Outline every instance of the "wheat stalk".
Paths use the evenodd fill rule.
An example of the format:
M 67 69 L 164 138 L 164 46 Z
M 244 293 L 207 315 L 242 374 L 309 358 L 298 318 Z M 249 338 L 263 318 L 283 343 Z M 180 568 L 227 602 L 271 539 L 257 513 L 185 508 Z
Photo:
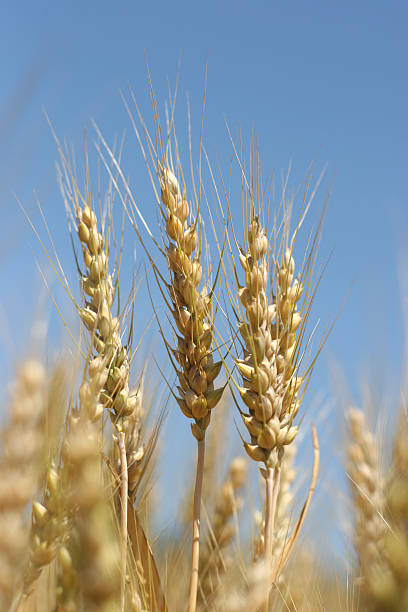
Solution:
M 239 323 L 239 330 L 245 344 L 244 359 L 235 358 L 235 363 L 243 378 L 243 387 L 238 388 L 242 398 L 250 413 L 240 413 L 251 436 L 251 443 L 243 443 L 250 458 L 265 463 L 265 469 L 261 470 L 266 487 L 265 524 L 265 558 L 271 561 L 276 505 L 279 488 L 281 462 L 285 446 L 293 442 L 298 430 L 293 421 L 299 409 L 299 392 L 303 379 L 297 375 L 297 350 L 296 333 L 303 321 L 296 307 L 303 290 L 302 283 L 294 279 L 294 261 L 290 249 L 286 248 L 280 264 L 276 263 L 276 284 L 272 304 L 268 303 L 267 292 L 268 268 L 267 257 L 270 246 L 268 239 L 260 224 L 259 217 L 253 214 L 246 235 L 246 250 L 240 250 L 239 259 L 245 273 L 245 285 L 239 289 L 239 299 L 246 315 Z
M 290 532 L 291 516 L 290 512 L 293 501 L 293 497 L 292 486 L 296 476 L 296 471 L 294 467 L 294 461 L 297 450 L 296 441 L 287 447 L 281 461 L 281 471 L 280 486 L 277 501 L 276 509 L 275 532 L 273 538 L 273 565 L 279 565 L 283 554 L 284 547 L 287 541 Z M 256 539 L 254 543 L 254 557 L 257 561 L 264 556 L 265 526 L 265 519 L 260 511 L 255 516 L 258 531 Z M 281 573 L 278 578 L 282 579 Z

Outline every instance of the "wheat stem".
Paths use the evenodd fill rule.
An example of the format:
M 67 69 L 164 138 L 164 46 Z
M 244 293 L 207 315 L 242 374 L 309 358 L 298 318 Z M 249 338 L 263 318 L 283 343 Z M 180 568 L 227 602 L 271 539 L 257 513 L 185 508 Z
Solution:
M 274 533 L 275 520 L 278 496 L 279 495 L 280 483 L 281 469 L 279 465 L 274 468 L 273 480 L 272 501 L 271 513 L 272 533 Z M 272 559 L 272 549 L 268 553 Z
M 265 559 L 271 559 L 273 528 L 272 508 L 273 488 L 273 468 L 268 468 L 264 471 L 266 472 L 265 481 L 266 498 L 265 501 L 265 540 L 264 553 Z
M 196 608 L 198 582 L 199 560 L 200 521 L 200 514 L 201 496 L 204 467 L 205 445 L 205 437 L 201 440 L 197 440 L 197 468 L 194 494 L 193 515 L 193 529 L 192 552 L 192 557 L 190 583 L 189 603 L 188 612 L 195 612 Z
M 124 432 L 119 432 L 118 441 L 120 453 L 121 471 L 121 482 L 120 486 L 121 504 L 121 597 L 121 612 L 124 612 L 125 608 L 125 597 L 126 575 L 127 549 L 127 510 L 128 506 L 127 502 L 128 494 L 128 473 L 127 458 Z
M 270 569 L 272 562 L 272 546 L 274 531 L 274 527 L 277 503 L 279 491 L 281 471 L 279 465 L 274 468 L 266 468 L 264 472 L 265 476 L 266 493 L 265 508 L 265 549 L 264 551 L 265 561 Z M 265 602 L 265 612 L 268 612 L 269 606 L 269 593 Z

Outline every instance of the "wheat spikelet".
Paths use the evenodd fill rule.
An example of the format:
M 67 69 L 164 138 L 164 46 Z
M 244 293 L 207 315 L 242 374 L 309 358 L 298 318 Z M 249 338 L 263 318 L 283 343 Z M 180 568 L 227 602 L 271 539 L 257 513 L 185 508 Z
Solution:
M 128 474 L 128 490 L 130 498 L 134 500 L 137 487 L 140 481 L 142 463 L 145 456 L 146 450 L 142 440 L 142 427 L 145 415 L 143 403 L 144 399 L 144 379 L 142 378 L 135 394 L 136 401 L 132 413 L 128 416 L 126 443 L 126 450 Z
M 142 398 L 142 380 L 136 392 L 129 392 L 129 374 L 132 357 L 132 324 L 127 344 L 122 344 L 121 336 L 125 325 L 125 317 L 133 305 L 134 291 L 125 307 L 123 315 L 119 314 L 119 298 L 117 317 L 113 313 L 119 279 L 120 259 L 115 242 L 116 274 L 112 275 L 109 270 L 111 239 L 114 235 L 113 222 L 113 194 L 108 194 L 107 214 L 108 224 L 105 230 L 105 220 L 99 229 L 91 194 L 87 152 L 85 167 L 85 196 L 81 193 L 69 157 L 56 139 L 62 162 L 63 170 L 60 174 L 60 185 L 69 218 L 70 231 L 73 223 L 81 243 L 85 271 L 80 274 L 81 284 L 85 298 L 83 307 L 77 304 L 70 289 L 51 239 L 58 277 L 78 311 L 81 319 L 90 334 L 92 344 L 86 360 L 82 384 L 79 389 L 80 417 L 90 423 L 97 422 L 104 428 L 101 422 L 104 411 L 108 412 L 114 425 L 116 446 L 113 451 L 114 457 L 110 464 L 112 472 L 116 466 L 120 475 L 120 502 L 114 505 L 120 513 L 122 553 L 121 588 L 121 609 L 124 609 L 127 549 L 127 514 L 135 512 L 130 500 L 135 501 L 136 491 L 153 451 L 162 420 L 161 416 L 151 435 L 146 449 L 141 438 L 144 409 Z M 72 511 L 65 503 L 60 503 L 57 512 L 56 507 L 61 500 L 66 501 L 69 478 L 64 465 L 61 473 L 60 467 L 56 468 L 60 489 L 61 477 L 64 482 L 61 490 L 52 492 L 47 485 L 41 503 L 36 503 L 33 509 L 31 559 L 26 575 L 25 588 L 27 594 L 44 566 L 51 563 L 57 556 L 59 586 L 56 591 L 62 596 L 64 608 L 75 605 L 76 597 L 75 588 L 70 588 L 75 581 L 75 565 L 63 562 L 68 558 L 66 539 L 71 537 Z M 155 586 L 157 600 L 164 597 L 160 591 L 160 583 L 156 575 Z M 130 537 L 133 553 L 137 553 L 138 547 L 131 537 L 136 537 L 134 528 Z M 144 560 L 148 565 L 152 563 L 152 553 L 148 546 L 149 553 Z M 110 484 L 118 491 L 116 478 Z M 103 446 L 101 442 L 99 460 L 102 459 Z M 51 257 L 41 242 L 50 262 Z M 144 531 L 139 524 L 139 531 Z
M 45 492 L 42 502 L 33 502 L 29 565 L 25 575 L 23 592 L 25 597 L 29 595 L 34 583 L 39 577 L 43 568 L 53 561 L 67 533 L 67 523 L 63 498 L 61 488 L 59 471 L 55 465 L 51 465 L 47 472 Z
M 1 434 L 2 454 L 0 461 L 0 610 L 8 610 L 19 586 L 22 567 L 26 559 L 29 532 L 23 516 L 23 511 L 35 492 L 40 474 L 40 459 L 43 442 L 42 433 L 39 425 L 43 399 L 42 391 L 45 375 L 42 365 L 37 360 L 28 360 L 20 369 L 10 400 L 10 421 Z

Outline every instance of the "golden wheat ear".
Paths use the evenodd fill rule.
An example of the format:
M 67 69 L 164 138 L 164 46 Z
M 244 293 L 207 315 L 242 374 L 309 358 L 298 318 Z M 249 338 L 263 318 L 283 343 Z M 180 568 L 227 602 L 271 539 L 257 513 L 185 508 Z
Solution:
M 307 184 L 297 223 L 291 228 L 294 198 L 287 200 L 285 181 L 280 206 L 273 213 L 261 182 L 258 157 L 254 162 L 256 170 L 247 178 L 243 158 L 239 155 L 233 142 L 234 151 L 242 176 L 242 242 L 239 241 L 232 222 L 232 206 L 226 189 L 228 209 L 225 219 L 229 219 L 231 228 L 227 251 L 230 260 L 231 275 L 223 268 L 231 310 L 236 320 L 236 330 L 230 322 L 232 339 L 228 352 L 235 366 L 230 370 L 226 363 L 232 394 L 250 439 L 243 444 L 250 458 L 264 465 L 260 470 L 265 483 L 265 517 L 263 539 L 263 554 L 275 578 L 286 562 L 303 521 L 314 489 L 318 463 L 318 451 L 315 450 L 315 463 L 310 494 L 292 534 L 287 533 L 287 540 L 283 549 L 276 538 L 276 512 L 280 486 L 282 460 L 286 450 L 296 438 L 299 427 L 296 421 L 317 358 L 327 337 L 323 339 L 314 357 L 306 364 L 309 347 L 306 328 L 320 277 L 315 283 L 313 275 L 324 212 L 316 228 L 311 234 L 299 266 L 295 266 L 294 251 L 295 243 L 310 207 L 314 192 L 309 197 Z M 313 446 L 318 449 L 316 433 Z M 239 382 L 235 377 L 235 372 L 242 378 Z M 270 219 L 273 227 L 268 229 Z
M 408 605 L 408 472 L 408 420 L 406 408 L 403 405 L 398 423 L 394 441 L 393 458 L 387 494 L 387 504 L 388 512 L 387 517 L 392 529 L 388 530 L 385 540 L 385 553 L 390 571 L 387 582 L 386 576 L 382 576 L 383 581 L 388 583 L 388 587 L 393 584 L 393 595 L 388 605 L 399 605 L 401 601 L 403 606 Z M 384 585 L 380 579 L 377 584 L 381 587 L 377 590 L 384 594 Z M 388 579 L 391 573 L 392 580 Z
M 44 440 L 41 417 L 45 398 L 44 393 L 45 371 L 41 363 L 35 359 L 30 359 L 20 366 L 9 400 L 9 420 L 1 432 L 0 483 L 0 610 L 9 610 L 13 600 L 21 587 L 23 568 L 26 563 L 29 540 L 29 527 L 24 515 L 24 510 L 35 493 L 43 470 L 42 459 Z
M 408 544 L 407 527 L 408 505 L 408 424 L 406 414 L 402 412 L 397 423 L 390 469 L 386 480 L 381 474 L 377 441 L 368 426 L 364 413 L 356 409 L 351 409 L 348 416 L 350 427 L 350 440 L 348 452 L 350 477 L 355 519 L 354 524 L 355 547 L 358 557 L 359 571 L 358 584 L 364 604 L 368 609 L 379 610 L 404 610 L 408 602 L 408 565 L 407 558 Z
M 85 172 L 85 192 L 81 193 L 67 156 L 62 156 L 65 180 L 68 184 L 64 186 L 63 193 L 71 206 L 75 229 L 81 245 L 83 260 L 83 269 L 80 275 L 84 298 L 84 304 L 79 310 L 80 317 L 90 335 L 91 347 L 88 357 L 89 378 L 82 383 L 80 390 L 81 403 L 91 421 L 101 421 L 104 414 L 108 414 L 113 425 L 114 455 L 112 459 L 120 479 L 120 484 L 116 494 L 118 501 L 115 505 L 120 515 L 121 561 L 121 609 L 125 607 L 126 591 L 128 497 L 134 500 L 152 454 L 160 427 L 155 430 L 146 444 L 142 438 L 142 427 L 145 420 L 148 404 L 143 395 L 143 379 L 134 391 L 130 387 L 130 371 L 133 358 L 133 317 L 135 294 L 133 290 L 121 314 L 118 292 L 122 255 L 122 245 L 117 245 L 113 217 L 113 194 L 109 200 L 104 222 L 99 221 L 91 196 L 91 181 L 86 155 Z M 111 255 L 115 256 L 115 273 L 111 273 Z M 122 340 L 126 326 L 129 330 L 127 341 Z M 109 173 L 112 189 L 115 182 L 114 177 Z
M 356 408 L 349 408 L 347 415 L 349 438 L 347 453 L 347 462 L 354 513 L 354 544 L 358 557 L 358 575 L 357 580 L 367 605 L 372 597 L 369 577 L 376 568 L 383 566 L 384 548 L 384 540 L 387 528 L 384 518 L 385 502 L 384 480 L 380 473 L 379 455 L 376 441 L 368 426 L 364 413 Z
M 202 257 L 203 247 L 206 243 L 200 211 L 203 187 L 201 181 L 201 161 L 199 161 L 199 180 L 197 186 L 192 172 L 192 191 L 194 202 L 189 201 L 180 150 L 174 127 L 174 113 L 175 97 L 170 103 L 170 115 L 166 134 L 162 131 L 154 92 L 150 82 L 150 89 L 155 125 L 155 139 L 154 143 L 136 106 L 137 111 L 146 143 L 144 147 L 137 128 L 135 130 L 154 190 L 162 221 L 163 247 L 149 229 L 148 234 L 166 261 L 169 277 L 167 281 L 142 237 L 135 221 L 137 215 L 146 227 L 134 202 L 134 197 L 128 196 L 133 207 L 131 219 L 150 262 L 164 300 L 170 312 L 174 342 L 169 339 L 159 321 L 160 331 L 170 360 L 176 372 L 179 384 L 176 391 L 169 385 L 172 393 L 184 415 L 192 420 L 191 429 L 197 441 L 197 468 L 193 507 L 192 561 L 188 612 L 195 612 L 197 598 L 200 530 L 200 509 L 205 450 L 205 435 L 210 422 L 211 412 L 220 401 L 224 387 L 216 388 L 215 381 L 221 370 L 221 362 L 215 363 L 213 357 L 213 329 L 212 306 L 213 288 L 209 272 L 205 274 Z M 124 181 L 125 190 L 129 191 L 128 184 Z

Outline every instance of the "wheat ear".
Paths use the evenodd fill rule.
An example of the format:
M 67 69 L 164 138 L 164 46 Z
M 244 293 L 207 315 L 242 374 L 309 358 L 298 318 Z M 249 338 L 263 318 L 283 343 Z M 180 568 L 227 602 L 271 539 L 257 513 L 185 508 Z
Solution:
M 129 375 L 131 359 L 128 349 L 121 343 L 121 326 L 118 317 L 111 315 L 115 295 L 112 278 L 109 272 L 109 250 L 106 246 L 104 236 L 98 229 L 96 215 L 88 205 L 76 206 L 77 232 L 81 241 L 86 272 L 82 279 L 82 284 L 85 294 L 90 296 L 85 308 L 80 309 L 81 318 L 91 334 L 93 343 L 99 358 L 104 360 L 106 380 L 99 396 L 88 392 L 88 384 L 84 383 L 81 389 L 85 402 L 92 404 L 88 410 L 92 419 L 98 419 L 103 412 L 103 405 L 107 409 L 117 432 L 114 438 L 118 446 L 121 478 L 121 496 L 122 572 L 121 610 L 124 610 L 127 545 L 127 497 L 129 493 L 133 494 L 137 484 L 138 467 L 144 456 L 144 447 L 140 442 L 140 422 L 141 402 L 136 393 L 129 393 Z M 129 481 L 132 487 L 129 491 Z M 95 402 L 95 397 L 100 400 Z
M 195 420 L 191 426 L 192 432 L 197 441 L 197 469 L 193 503 L 193 528 L 192 561 L 188 612 L 194 612 L 196 605 L 198 582 L 200 525 L 200 510 L 205 448 L 205 433 L 210 421 L 211 410 L 217 405 L 221 398 L 223 389 L 214 389 L 214 381 L 221 368 L 221 362 L 214 363 L 212 355 L 212 325 L 208 320 L 211 303 L 211 292 L 205 289 L 200 292 L 198 288 L 202 277 L 202 267 L 200 261 L 200 252 L 195 254 L 199 240 L 198 230 L 200 222 L 199 213 L 189 226 L 188 221 L 190 210 L 185 194 L 181 192 L 178 179 L 169 168 L 164 168 L 161 174 L 161 199 L 166 220 L 165 230 L 169 241 L 167 249 L 167 259 L 171 281 L 169 287 L 174 321 L 179 332 L 177 350 L 173 352 L 181 370 L 177 370 L 179 382 L 177 401 L 184 415 Z
M 384 518 L 385 503 L 384 482 L 379 470 L 379 460 L 377 446 L 373 435 L 370 431 L 363 412 L 353 407 L 347 413 L 350 436 L 350 442 L 348 448 L 348 471 L 354 508 L 354 544 L 358 555 L 359 571 L 359 582 L 367 601 L 372 598 L 369 576 L 377 573 L 377 568 L 384 568 L 384 539 L 387 528 Z
M 239 586 L 224 592 L 220 591 L 214 610 L 221 610 L 224 612 L 259 612 L 264 605 L 268 598 L 270 587 L 270 565 L 263 558 L 254 564 L 249 568 L 247 573 L 239 582 Z
M 397 612 L 402 612 L 407 609 L 408 603 L 408 448 L 408 425 L 406 413 L 403 411 L 400 416 L 396 430 L 390 474 L 385 491 L 385 518 L 387 525 L 381 548 L 382 555 L 381 564 L 377 563 L 371 567 L 366 579 L 366 592 L 369 597 L 368 601 L 375 611 L 390 610 Z
M 272 543 L 277 496 L 279 491 L 280 465 L 285 446 L 293 442 L 298 430 L 293 421 L 299 409 L 298 395 L 302 380 L 297 374 L 295 359 L 296 349 L 296 333 L 302 321 L 296 305 L 302 293 L 302 284 L 294 278 L 294 262 L 290 249 L 286 249 L 280 265 L 276 264 L 276 292 L 271 304 L 268 303 L 267 293 L 269 241 L 261 226 L 259 217 L 253 215 L 246 236 L 246 250 L 240 250 L 239 258 L 245 273 L 245 285 L 239 289 L 239 298 L 246 316 L 240 321 L 239 329 L 245 344 L 244 359 L 234 359 L 243 379 L 243 385 L 240 389 L 241 397 L 249 410 L 248 414 L 242 413 L 243 420 L 251 436 L 251 443 L 243 443 L 251 459 L 264 462 L 265 466 L 261 471 L 266 484 L 265 533 L 265 558 L 272 560 Z
M 75 531 L 67 546 L 60 551 L 59 559 L 66 582 L 62 597 L 72 602 L 82 598 L 85 610 L 111 612 L 118 609 L 121 594 L 120 557 L 115 535 L 113 507 L 112 499 L 106 498 L 105 484 L 103 480 L 100 457 L 102 448 L 101 437 L 96 424 L 81 416 L 82 408 L 78 413 L 72 413 L 69 420 L 69 431 L 62 450 L 65 476 L 69 484 L 68 495 L 68 504 Z M 77 571 L 73 581 L 68 577 L 73 575 L 73 569 Z
M 400 417 L 394 441 L 392 473 L 387 492 L 387 504 L 389 521 L 391 522 L 392 530 L 388 530 L 385 540 L 386 556 L 393 577 L 394 589 L 394 599 L 402 610 L 408 606 L 408 489 L 408 423 L 406 410 L 402 410 Z
M 41 470 L 40 461 L 43 436 L 39 425 L 43 399 L 42 391 L 45 375 L 43 367 L 37 360 L 29 360 L 21 368 L 12 391 L 9 410 L 10 420 L 1 433 L 2 454 L 0 458 L 0 610 L 9 610 L 14 595 L 20 587 L 21 572 L 25 559 L 28 542 L 29 530 L 24 520 L 23 511 L 35 492 Z

